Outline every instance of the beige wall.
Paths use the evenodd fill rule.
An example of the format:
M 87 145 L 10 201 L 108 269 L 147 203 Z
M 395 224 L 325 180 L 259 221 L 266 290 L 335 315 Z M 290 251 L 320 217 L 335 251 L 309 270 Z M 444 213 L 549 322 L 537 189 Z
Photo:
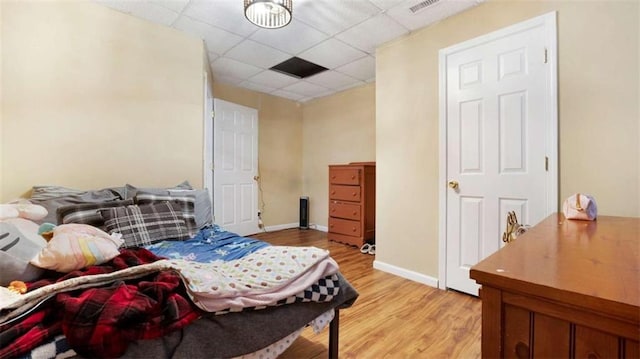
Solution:
M 83 188 L 122 185 L 127 182 L 139 185 L 172 185 L 186 179 L 196 186 L 202 186 L 203 45 L 201 40 L 189 37 L 181 32 L 132 17 L 93 3 L 69 1 L 43 2 L 20 2 L 2 1 L 2 92 L 3 96 L 1 152 L 2 174 L 2 201 L 10 200 L 28 191 L 32 185 L 52 184 Z
M 376 155 L 375 100 L 375 84 L 369 84 L 305 103 L 303 109 L 303 194 L 310 197 L 310 222 L 323 226 L 327 226 L 328 216 L 328 165 L 354 162 L 375 161 Z
M 558 12 L 559 80 L 560 197 L 564 198 L 577 191 L 594 194 L 602 215 L 639 216 L 639 109 L 638 105 L 639 37 L 639 3 L 606 1 L 591 2 L 575 1 L 560 2 L 538 1 L 491 1 L 377 49 L 376 75 L 377 236 L 377 260 L 429 276 L 438 278 L 438 140 L 438 50 L 501 28 L 554 10 Z
M 259 125 L 259 166 L 262 190 L 259 197 L 263 214 L 262 218 L 266 226 L 298 223 L 298 199 L 302 192 L 301 180 L 302 172 L 302 106 L 296 102 L 282 98 L 265 94 L 220 83 L 214 82 L 214 97 L 220 99 L 253 108 L 258 109 Z

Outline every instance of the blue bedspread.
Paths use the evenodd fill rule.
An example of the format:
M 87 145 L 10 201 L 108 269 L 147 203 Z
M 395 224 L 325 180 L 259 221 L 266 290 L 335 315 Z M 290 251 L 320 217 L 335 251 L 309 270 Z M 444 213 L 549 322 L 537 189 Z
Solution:
M 172 259 L 182 259 L 205 263 L 220 260 L 227 261 L 242 258 L 248 254 L 270 245 L 268 243 L 251 238 L 242 237 L 234 233 L 225 231 L 216 225 L 205 227 L 199 231 L 196 236 L 188 240 L 182 241 L 163 241 L 144 247 L 157 255 Z

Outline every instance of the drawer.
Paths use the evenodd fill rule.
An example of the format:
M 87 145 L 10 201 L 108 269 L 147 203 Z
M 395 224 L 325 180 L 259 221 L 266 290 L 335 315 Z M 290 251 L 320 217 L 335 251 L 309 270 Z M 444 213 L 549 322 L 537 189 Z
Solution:
M 354 220 L 360 220 L 361 216 L 361 207 L 360 205 L 341 203 L 333 202 L 329 204 L 329 216 Z
M 329 193 L 329 199 L 359 202 L 361 198 L 360 186 L 331 185 L 330 184 Z
M 336 218 L 331 218 L 330 216 L 329 221 L 329 232 L 333 232 L 337 233 L 351 236 L 360 237 L 361 235 L 361 223 L 358 221 L 354 221 Z
M 329 183 L 333 184 L 360 185 L 360 169 L 343 169 L 331 168 L 329 174 Z

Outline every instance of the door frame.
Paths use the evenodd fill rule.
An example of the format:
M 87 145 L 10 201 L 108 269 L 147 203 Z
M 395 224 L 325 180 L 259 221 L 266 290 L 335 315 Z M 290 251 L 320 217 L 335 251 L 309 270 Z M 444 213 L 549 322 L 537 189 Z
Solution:
M 447 85 L 446 80 L 447 56 L 503 37 L 535 27 L 541 26 L 545 27 L 546 54 L 549 67 L 549 77 L 547 81 L 548 94 L 545 98 L 546 126 L 547 130 L 545 145 L 548 159 L 547 186 L 547 213 L 557 212 L 559 203 L 558 192 L 559 183 L 558 172 L 558 142 L 557 61 L 557 15 L 554 11 L 500 29 L 484 35 L 439 50 L 439 185 L 439 264 L 438 287 L 446 290 L 447 226 L 447 183 L 448 179 L 447 166 Z
M 208 73 L 205 71 L 203 74 L 203 96 L 204 100 L 203 105 L 203 130 L 204 134 L 203 143 L 203 147 L 204 151 L 203 156 L 203 188 L 208 190 L 211 204 L 211 211 L 213 216 L 213 152 L 213 135 L 214 119 L 213 96 L 209 83 Z

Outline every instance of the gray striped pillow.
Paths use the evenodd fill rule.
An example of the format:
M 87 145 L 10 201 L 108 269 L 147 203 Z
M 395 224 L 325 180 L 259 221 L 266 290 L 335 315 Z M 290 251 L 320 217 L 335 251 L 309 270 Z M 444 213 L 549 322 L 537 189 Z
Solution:
M 121 233 L 124 241 L 124 247 L 138 247 L 147 245 L 164 240 L 183 240 L 189 238 L 189 232 L 182 216 L 181 209 L 177 204 L 169 202 L 163 202 L 159 203 L 146 205 L 131 205 L 124 207 L 118 207 L 99 210 L 105 220 L 105 226 L 108 233 Z
M 135 195 L 135 203 L 139 205 L 143 205 L 160 203 L 168 201 L 179 206 L 182 216 L 189 231 L 190 236 L 193 236 L 197 233 L 198 229 L 196 225 L 195 214 L 195 196 L 192 194 L 159 194 L 140 191 Z
M 88 203 L 76 204 L 59 207 L 57 210 L 57 224 L 63 224 L 74 223 L 91 225 L 104 230 L 104 219 L 99 210 L 101 209 L 125 206 L 134 204 L 132 200 L 123 200 L 121 201 L 111 201 L 95 203 Z

